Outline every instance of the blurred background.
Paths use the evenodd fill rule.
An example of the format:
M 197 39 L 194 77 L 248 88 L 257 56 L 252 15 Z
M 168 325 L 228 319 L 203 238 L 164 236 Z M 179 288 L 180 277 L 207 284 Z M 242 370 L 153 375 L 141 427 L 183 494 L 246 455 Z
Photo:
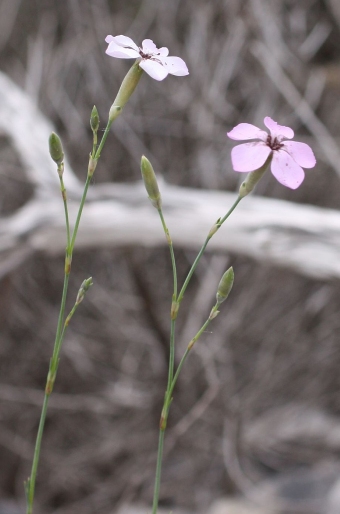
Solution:
M 61 136 L 73 173 L 84 182 L 92 140 L 88 119 L 95 103 L 103 124 L 120 84 L 131 63 L 105 56 L 105 35 L 126 34 L 139 44 L 146 37 L 186 60 L 191 75 L 181 78 L 170 76 L 161 84 L 145 75 L 109 137 L 94 177 L 94 185 L 121 183 L 132 184 L 140 180 L 140 155 L 146 154 L 167 184 L 203 190 L 238 191 L 240 177 L 231 170 L 230 151 L 233 145 L 224 134 L 240 121 L 261 125 L 266 114 L 295 130 L 297 140 L 311 144 L 318 160 L 317 168 L 307 171 L 303 185 L 294 192 L 279 185 L 269 172 L 258 186 L 255 195 L 338 210 L 340 195 L 340 162 L 336 157 L 340 131 L 340 5 L 337 0 L 171 0 L 122 1 L 118 0 L 0 0 L 0 70 L 24 91 Z M 169 420 L 160 503 L 166 511 L 208 512 L 215 503 L 215 514 L 241 513 L 246 511 L 226 509 L 215 501 L 231 496 L 257 501 L 257 508 L 246 512 L 340 513 L 340 424 L 339 279 L 306 278 L 301 272 L 220 250 L 207 252 L 187 292 L 178 321 L 177 338 L 182 349 L 207 317 L 221 273 L 232 264 L 236 275 L 234 290 L 209 332 L 201 338 L 179 381 Z M 114 514 L 125 505 L 150 505 L 152 499 L 159 417 L 167 376 L 169 308 L 172 291 L 171 265 L 167 246 L 149 248 L 141 244 L 126 244 L 77 250 L 74 255 L 69 307 L 84 277 L 93 276 L 95 284 L 73 318 L 66 337 L 44 437 L 36 495 L 36 513 Z M 0 492 L 4 513 L 14 513 L 24 501 L 23 482 L 29 475 L 45 382 L 56 326 L 63 279 L 63 254 L 28 251 L 17 259 L 9 252 L 1 262 L 0 321 Z M 3 226 L 35 196 L 35 187 L 10 136 L 14 121 L 3 122 L 0 140 L 0 209 Z M 180 245 L 175 248 L 181 284 L 197 252 Z M 37 126 L 36 119 L 25 119 L 27 142 Z

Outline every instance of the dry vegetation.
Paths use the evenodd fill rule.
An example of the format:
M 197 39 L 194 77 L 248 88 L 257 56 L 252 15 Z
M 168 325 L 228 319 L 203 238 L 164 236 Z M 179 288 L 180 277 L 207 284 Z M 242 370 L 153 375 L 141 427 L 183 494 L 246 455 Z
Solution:
M 161 84 L 144 77 L 129 105 L 115 126 L 95 175 L 95 183 L 139 180 L 139 158 L 144 152 L 169 183 L 199 188 L 236 190 L 238 177 L 230 170 L 230 145 L 224 133 L 241 120 L 260 124 L 266 114 L 294 128 L 300 138 L 314 147 L 319 166 L 308 173 L 304 185 L 294 193 L 279 186 L 268 173 L 257 189 L 257 194 L 337 209 L 340 198 L 340 163 L 336 144 L 340 128 L 340 11 L 336 0 L 214 0 L 150 0 L 125 2 L 121 0 L 0 0 L 0 68 L 32 95 L 45 115 L 55 123 L 78 177 L 84 177 L 91 141 L 88 119 L 94 102 L 103 120 L 129 64 L 104 55 L 105 35 L 123 33 L 138 41 L 147 36 L 185 59 L 192 74 L 184 79 L 169 77 Z M 203 336 L 177 387 L 170 422 L 160 503 L 203 511 L 218 496 L 246 490 L 251 482 L 300 464 L 311 465 L 329 454 L 322 446 L 313 454 L 296 451 L 296 441 L 289 442 L 266 459 L 267 451 L 245 445 L 244 434 L 255 419 L 275 407 L 297 402 L 336 415 L 340 412 L 339 284 L 312 281 L 287 271 L 267 267 L 244 258 L 208 253 L 200 265 L 179 320 L 178 356 L 208 312 L 220 274 L 232 262 L 237 277 L 233 293 L 210 332 Z M 159 414 L 165 385 L 168 353 L 168 314 L 171 291 L 171 269 L 167 249 L 123 248 L 75 253 L 71 298 L 85 276 L 93 275 L 95 284 L 75 316 L 67 336 L 46 429 L 37 488 L 37 512 L 61 514 L 110 514 L 124 501 L 151 501 Z M 1 333 L 0 352 L 0 488 L 2 497 L 23 499 L 23 480 L 28 476 L 47 369 L 57 318 L 62 282 L 63 259 L 34 255 L 2 278 L 0 304 Z M 26 182 L 18 160 L 4 136 L 1 140 L 0 209 L 3 216 L 13 212 L 32 195 L 32 186 Z M 183 281 L 194 254 L 177 249 L 179 276 Z

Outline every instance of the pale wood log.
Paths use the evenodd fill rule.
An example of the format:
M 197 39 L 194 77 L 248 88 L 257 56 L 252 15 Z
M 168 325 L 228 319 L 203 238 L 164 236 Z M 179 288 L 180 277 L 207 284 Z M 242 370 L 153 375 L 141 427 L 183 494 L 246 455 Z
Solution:
M 299 273 L 321 279 L 340 277 L 340 212 L 283 201 L 252 196 L 243 200 L 237 210 L 210 242 L 209 249 L 243 255 L 278 266 L 291 268 Z M 27 175 L 36 187 L 36 194 L 32 200 L 10 217 L 0 219 L 0 275 L 8 272 L 26 259 L 32 252 L 39 251 L 50 254 L 63 253 L 65 248 L 64 217 L 55 165 L 49 158 L 47 140 L 53 128 L 28 96 L 7 77 L 0 73 L 0 129 L 8 135 L 20 156 Z M 156 210 L 149 204 L 142 183 L 132 184 L 103 184 L 90 187 L 89 200 L 85 207 L 77 242 L 77 248 L 97 248 L 130 245 L 158 246 L 166 243 Z M 160 183 L 164 205 L 164 212 L 174 243 L 178 247 L 198 250 L 214 222 L 226 213 L 236 197 L 234 193 L 188 189 Z M 67 162 L 65 180 L 69 195 L 70 220 L 74 222 L 82 187 Z

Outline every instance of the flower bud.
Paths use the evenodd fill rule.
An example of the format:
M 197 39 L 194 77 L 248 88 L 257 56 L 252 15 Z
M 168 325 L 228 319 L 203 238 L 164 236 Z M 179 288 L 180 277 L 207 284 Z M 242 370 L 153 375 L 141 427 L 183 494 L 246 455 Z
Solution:
M 146 189 L 150 200 L 152 204 L 155 208 L 160 209 L 161 207 L 161 195 L 159 190 L 155 173 L 151 164 L 149 160 L 144 156 L 142 156 L 141 161 L 141 170 L 142 176 L 144 183 Z
M 230 267 L 224 274 L 221 279 L 219 284 L 216 296 L 217 303 L 220 304 L 227 299 L 228 296 L 233 286 L 234 278 L 234 272 L 232 267 Z
M 269 156 L 269 157 L 266 161 L 262 167 L 248 174 L 245 180 L 241 185 L 239 191 L 239 198 L 243 198 L 253 191 L 253 190 L 264 174 L 267 170 L 273 156 Z
M 122 110 L 125 105 L 134 91 L 143 73 L 143 69 L 139 65 L 139 60 L 137 60 L 130 69 L 124 79 L 121 85 L 117 95 L 110 109 L 109 116 L 109 121 L 112 122 L 118 117 Z
M 88 290 L 93 284 L 92 277 L 88 277 L 90 278 L 84 280 L 81 285 L 76 299 L 76 304 L 77 304 L 81 303 L 84 298 L 85 295 Z
M 99 125 L 99 115 L 96 106 L 94 106 L 91 112 L 90 121 L 90 125 L 93 132 L 94 133 L 96 133 L 98 131 Z
M 49 149 L 50 155 L 53 161 L 59 166 L 61 165 L 64 159 L 64 154 L 62 144 L 59 136 L 55 133 L 53 131 L 49 138 Z
M 220 222 L 221 218 L 219 218 L 211 228 L 208 235 L 209 240 L 219 229 L 221 225 L 220 226 Z

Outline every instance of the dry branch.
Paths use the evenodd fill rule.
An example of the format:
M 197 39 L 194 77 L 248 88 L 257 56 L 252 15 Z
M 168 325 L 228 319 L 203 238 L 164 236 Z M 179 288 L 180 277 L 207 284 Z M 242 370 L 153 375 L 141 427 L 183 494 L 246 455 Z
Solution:
M 237 253 L 279 266 L 291 268 L 300 273 L 322 279 L 340 276 L 340 212 L 278 200 L 254 197 L 243 200 L 237 212 L 210 242 L 211 249 Z M 21 262 L 33 251 L 48 253 L 63 253 L 65 246 L 63 208 L 57 185 L 57 176 L 54 164 L 48 154 L 47 141 L 52 128 L 27 95 L 15 86 L 6 76 L 0 74 L 0 123 L 2 130 L 8 134 L 20 156 L 27 174 L 36 187 L 36 196 L 13 215 L 0 220 L 0 256 L 2 263 L 0 270 L 3 274 Z M 155 246 L 166 244 L 156 212 L 148 203 L 142 183 L 130 184 L 108 184 L 92 186 L 84 213 L 77 243 L 80 248 L 94 248 L 125 245 Z M 161 187 L 164 204 L 164 210 L 174 242 L 177 246 L 196 249 L 200 247 L 213 223 L 226 212 L 235 199 L 235 194 L 224 192 L 197 190 L 173 186 L 163 183 Z M 71 220 L 75 220 L 81 186 L 68 164 L 65 179 L 70 197 L 69 204 Z

